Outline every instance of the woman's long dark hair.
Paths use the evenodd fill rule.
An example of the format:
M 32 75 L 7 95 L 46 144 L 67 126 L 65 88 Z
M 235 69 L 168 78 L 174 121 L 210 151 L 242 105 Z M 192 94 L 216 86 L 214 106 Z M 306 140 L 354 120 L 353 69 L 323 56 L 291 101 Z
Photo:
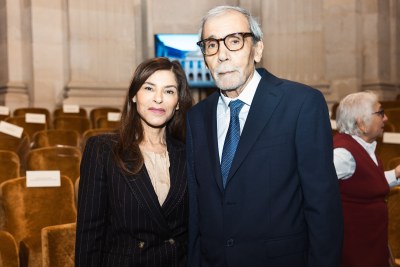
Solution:
M 170 121 L 166 124 L 166 134 L 183 142 L 185 141 L 185 114 L 192 105 L 192 98 L 190 93 L 188 83 L 184 71 L 178 61 L 171 61 L 167 58 L 160 58 L 154 58 L 144 61 L 136 68 L 125 100 L 124 107 L 121 116 L 120 126 L 117 130 L 118 134 L 118 138 L 113 149 L 115 161 L 122 171 L 128 174 L 135 174 L 139 172 L 143 165 L 144 160 L 139 148 L 139 144 L 144 140 L 144 132 L 141 119 L 137 111 L 136 104 L 132 100 L 138 91 L 148 78 L 157 71 L 164 70 L 169 70 L 174 73 L 177 84 L 179 109 L 175 111 L 174 115 Z

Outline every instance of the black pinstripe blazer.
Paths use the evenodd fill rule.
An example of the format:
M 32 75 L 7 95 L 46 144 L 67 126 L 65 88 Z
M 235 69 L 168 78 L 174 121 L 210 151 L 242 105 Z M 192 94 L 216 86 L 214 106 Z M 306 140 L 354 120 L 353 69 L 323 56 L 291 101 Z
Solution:
M 99 135 L 91 138 L 87 141 L 81 164 L 80 181 L 78 199 L 78 212 L 75 255 L 75 263 L 77 267 L 122 266 L 186 266 L 188 212 L 185 149 L 184 145 L 178 141 L 171 138 L 167 138 L 167 145 L 170 161 L 170 175 L 171 183 L 170 190 L 164 203 L 161 207 L 145 167 L 136 175 L 127 175 L 122 173 L 115 164 L 112 154 L 112 145 L 115 140 L 115 135 Z

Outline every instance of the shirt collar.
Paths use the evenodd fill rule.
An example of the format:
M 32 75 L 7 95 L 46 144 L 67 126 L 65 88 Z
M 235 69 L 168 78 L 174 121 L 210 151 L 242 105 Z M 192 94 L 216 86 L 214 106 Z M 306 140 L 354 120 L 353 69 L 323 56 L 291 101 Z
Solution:
M 375 152 L 376 147 L 377 143 L 376 141 L 372 142 L 373 143 L 368 143 L 361 138 L 361 137 L 354 135 L 352 135 L 352 139 L 353 138 L 369 153 L 367 154 L 374 154 Z
M 261 79 L 261 75 L 255 70 L 253 76 L 249 82 L 237 98 L 230 98 L 222 94 L 220 89 L 220 95 L 225 111 L 229 109 L 229 105 L 230 101 L 236 100 L 239 99 L 245 103 L 245 105 L 250 106 L 254 97 L 256 90 Z

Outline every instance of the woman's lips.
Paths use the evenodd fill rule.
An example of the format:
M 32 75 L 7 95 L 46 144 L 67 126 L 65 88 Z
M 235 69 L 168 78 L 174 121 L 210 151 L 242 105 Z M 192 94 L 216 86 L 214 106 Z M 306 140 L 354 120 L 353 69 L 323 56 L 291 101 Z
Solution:
M 150 111 L 156 114 L 163 114 L 165 113 L 165 109 L 159 108 L 149 108 Z

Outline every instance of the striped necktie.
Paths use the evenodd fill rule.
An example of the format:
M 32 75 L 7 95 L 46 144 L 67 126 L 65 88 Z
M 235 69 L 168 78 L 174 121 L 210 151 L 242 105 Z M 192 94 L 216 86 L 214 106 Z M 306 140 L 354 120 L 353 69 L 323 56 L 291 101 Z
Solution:
M 222 180 L 224 189 L 226 185 L 229 172 L 235 153 L 240 137 L 240 130 L 239 115 L 240 111 L 244 104 L 241 100 L 236 100 L 229 103 L 230 111 L 230 121 L 223 148 L 221 162 L 221 168 Z

